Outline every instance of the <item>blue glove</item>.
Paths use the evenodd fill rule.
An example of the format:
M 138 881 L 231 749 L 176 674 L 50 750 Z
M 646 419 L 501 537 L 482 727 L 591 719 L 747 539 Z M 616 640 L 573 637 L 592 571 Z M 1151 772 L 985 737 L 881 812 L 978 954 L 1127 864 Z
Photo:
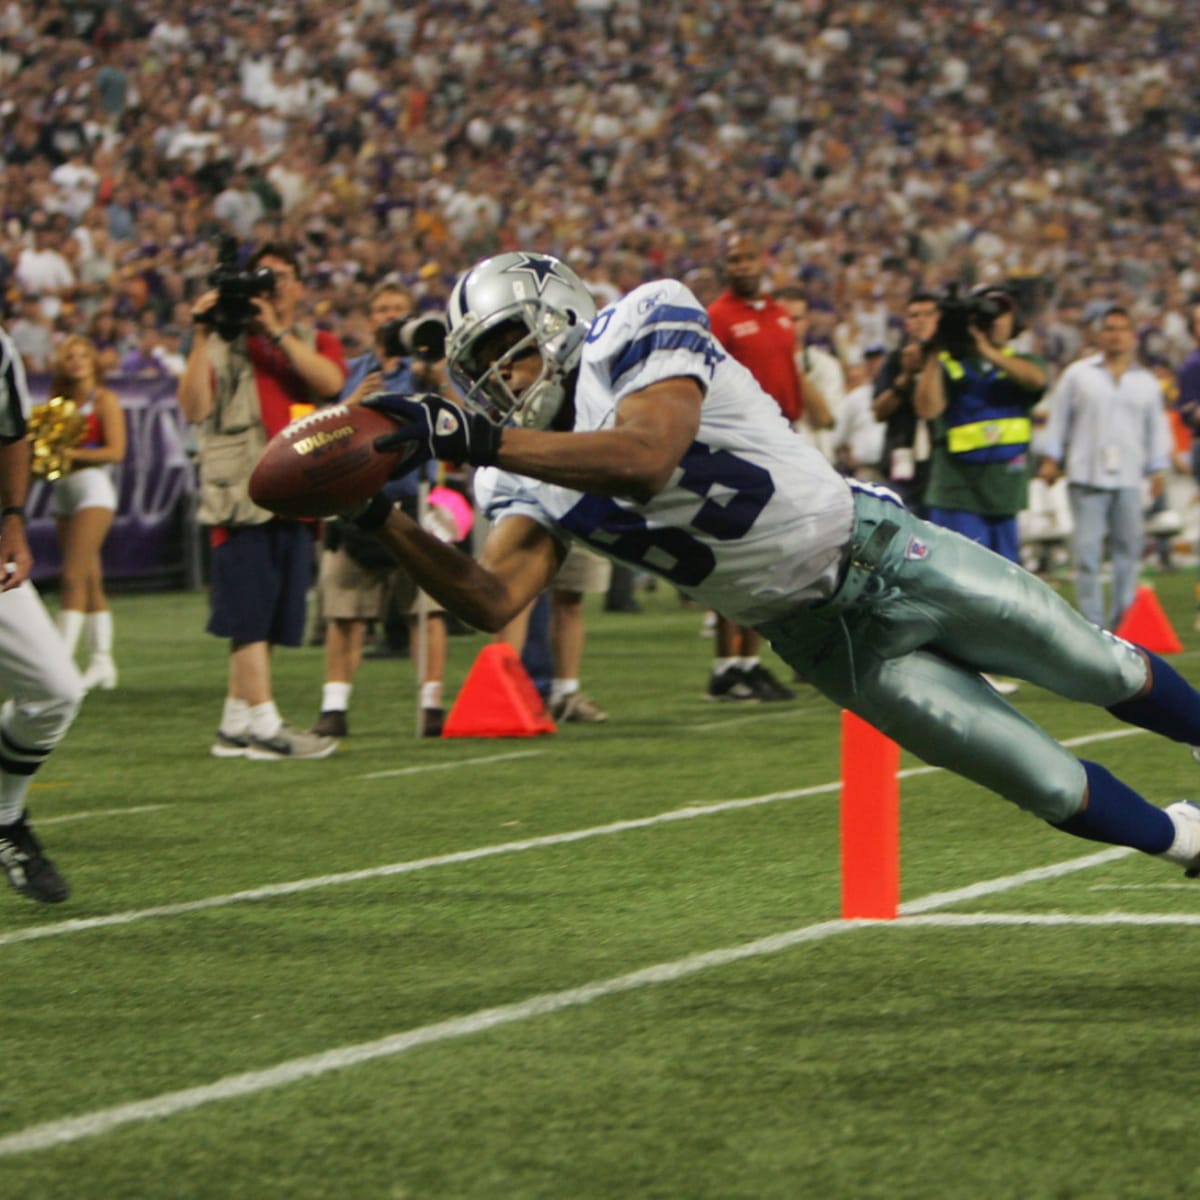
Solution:
M 405 461 L 405 470 L 410 470 L 422 460 L 433 459 L 457 464 L 490 465 L 495 464 L 503 429 L 494 425 L 481 415 L 466 413 L 456 404 L 434 393 L 411 395 L 396 393 L 377 393 L 363 400 L 363 404 L 391 416 L 398 424 L 397 431 L 377 437 L 373 446 L 380 452 L 396 452 L 415 442 L 422 445 L 425 452 Z

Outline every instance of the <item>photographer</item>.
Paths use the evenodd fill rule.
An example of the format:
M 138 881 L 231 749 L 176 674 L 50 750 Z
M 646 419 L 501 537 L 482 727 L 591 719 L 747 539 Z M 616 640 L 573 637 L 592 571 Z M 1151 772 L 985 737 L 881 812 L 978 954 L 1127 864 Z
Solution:
M 916 417 L 932 422 L 930 472 L 924 499 L 929 520 L 978 542 L 1013 562 L 1020 563 L 1017 514 L 1027 506 L 1032 428 L 1030 413 L 1046 389 L 1047 373 L 1039 359 L 1016 353 L 1009 345 L 1017 330 L 1013 299 L 1003 289 L 989 288 L 960 299 L 954 290 L 941 299 L 936 342 L 918 376 L 914 398 Z M 1003 691 L 1015 690 L 1015 684 L 993 682 Z
M 199 521 L 211 527 L 212 569 L 209 632 L 230 642 L 229 687 L 212 755 L 259 759 L 324 758 L 337 744 L 282 722 L 272 697 L 270 655 L 273 645 L 301 645 L 313 557 L 312 524 L 278 519 L 249 501 L 248 478 L 266 442 L 295 416 L 337 395 L 344 380 L 343 352 L 337 337 L 296 320 L 303 289 L 296 257 L 285 245 L 263 244 L 243 272 L 236 265 L 236 248 L 225 242 L 210 287 L 193 305 L 192 318 L 199 326 L 178 391 L 180 407 L 187 421 L 198 425 Z
M 936 297 L 926 292 L 915 292 L 909 297 L 905 311 L 903 341 L 886 358 L 873 383 L 872 411 L 876 419 L 885 422 L 884 445 L 880 471 L 885 480 L 917 516 L 925 516 L 924 492 L 928 481 L 930 448 L 927 424 L 918 419 L 914 406 L 916 382 L 932 346 L 938 323 L 938 303 Z
M 357 529 L 353 522 L 329 521 L 320 561 L 318 597 L 325 628 L 325 675 L 320 713 L 311 733 L 339 738 L 348 735 L 348 711 L 353 682 L 362 659 L 367 625 L 381 616 L 388 589 L 412 628 L 421 602 L 426 606 L 425 640 L 421 684 L 421 735 L 440 736 L 443 721 L 442 694 L 447 632 L 443 613 L 426 598 L 419 598 L 409 578 L 374 537 Z M 432 314 L 413 315 L 412 297 L 401 285 L 385 282 L 374 289 L 367 304 L 374 348 L 350 360 L 340 400 L 354 405 L 376 392 L 423 393 L 440 390 L 444 369 L 444 320 Z M 422 471 L 415 471 L 387 484 L 386 494 L 415 514 Z M 418 647 L 418 638 L 410 636 L 410 646 Z

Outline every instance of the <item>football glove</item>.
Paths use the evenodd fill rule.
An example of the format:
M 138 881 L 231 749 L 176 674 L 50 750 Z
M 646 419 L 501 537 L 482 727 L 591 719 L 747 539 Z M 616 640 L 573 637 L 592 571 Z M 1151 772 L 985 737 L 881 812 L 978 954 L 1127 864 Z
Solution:
M 384 392 L 365 398 L 363 404 L 385 413 L 398 422 L 397 431 L 375 438 L 374 449 L 383 452 L 395 452 L 415 441 L 427 452 L 417 456 L 456 464 L 491 465 L 495 463 L 502 435 L 502 428 L 493 425 L 481 415 L 466 413 L 456 404 L 434 393 L 411 395 Z M 411 470 L 414 462 L 406 460 L 406 469 Z

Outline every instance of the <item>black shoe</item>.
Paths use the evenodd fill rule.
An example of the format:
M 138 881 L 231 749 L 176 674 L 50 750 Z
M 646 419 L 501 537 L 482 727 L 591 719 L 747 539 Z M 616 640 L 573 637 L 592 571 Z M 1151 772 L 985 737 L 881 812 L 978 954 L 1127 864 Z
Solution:
M 444 710 L 440 708 L 422 708 L 421 713 L 420 736 L 425 737 L 440 737 L 443 731 L 444 721 Z
M 343 710 L 327 710 L 321 712 L 317 720 L 311 728 L 310 732 L 323 737 L 343 738 L 348 736 L 348 722 L 347 713 Z
M 770 702 L 791 700 L 795 698 L 795 692 L 784 685 L 762 664 L 758 663 L 745 673 L 745 682 L 763 702 Z
M 68 884 L 44 853 L 40 844 L 29 827 L 26 814 L 16 822 L 0 827 L 0 865 L 5 872 L 9 883 L 19 893 L 33 900 L 48 903 L 58 903 L 66 900 L 70 893 Z
M 739 701 L 746 702 L 762 699 L 747 682 L 746 673 L 740 667 L 732 666 L 718 673 L 714 672 L 710 677 L 706 695 L 706 699 L 717 701 Z

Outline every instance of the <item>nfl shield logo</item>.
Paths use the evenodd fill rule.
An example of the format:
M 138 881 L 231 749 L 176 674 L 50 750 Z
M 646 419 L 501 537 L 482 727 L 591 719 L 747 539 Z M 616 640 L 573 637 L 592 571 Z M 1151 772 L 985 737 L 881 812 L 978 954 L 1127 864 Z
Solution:
M 928 545 L 913 535 L 909 540 L 905 553 L 905 558 L 909 560 L 923 560 L 927 558 L 929 551 Z

